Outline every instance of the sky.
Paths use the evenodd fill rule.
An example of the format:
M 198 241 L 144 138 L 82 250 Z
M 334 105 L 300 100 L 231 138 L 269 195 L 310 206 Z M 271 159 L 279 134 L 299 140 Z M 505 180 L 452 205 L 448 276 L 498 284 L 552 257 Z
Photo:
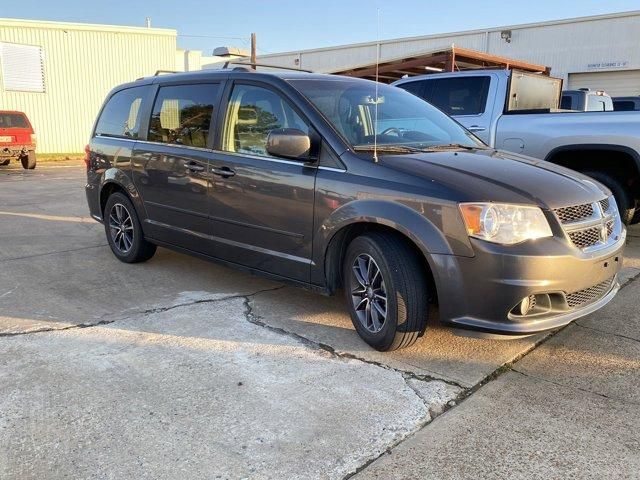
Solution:
M 301 0 L 267 1 L 233 0 L 229 1 L 173 0 L 107 0 L 87 2 L 87 0 L 0 0 L 0 17 L 139 26 L 144 26 L 146 16 L 150 17 L 152 26 L 176 29 L 178 33 L 178 47 L 186 49 L 198 49 L 209 55 L 216 46 L 235 46 L 248 48 L 251 31 L 257 34 L 258 54 L 282 52 L 370 41 L 375 41 L 379 30 L 381 39 L 433 34 L 635 10 L 640 10 L 640 0 L 525 0 L 451 0 L 446 2 L 423 0 Z M 380 29 L 376 24 L 380 9 Z

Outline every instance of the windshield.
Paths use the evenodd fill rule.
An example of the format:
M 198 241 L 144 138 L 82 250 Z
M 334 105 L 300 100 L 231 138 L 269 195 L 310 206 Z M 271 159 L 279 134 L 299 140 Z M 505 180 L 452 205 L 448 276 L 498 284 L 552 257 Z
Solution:
M 450 146 L 466 148 L 475 148 L 484 146 L 480 140 L 442 112 L 428 103 L 400 88 L 379 84 L 376 99 L 376 83 L 364 80 L 337 78 L 333 79 L 320 80 L 314 79 L 302 79 L 290 80 L 291 84 L 297 89 L 318 109 L 355 150 L 369 150 L 376 142 L 381 150 L 390 147 L 425 149 Z M 376 103 L 377 105 L 377 126 L 376 123 Z

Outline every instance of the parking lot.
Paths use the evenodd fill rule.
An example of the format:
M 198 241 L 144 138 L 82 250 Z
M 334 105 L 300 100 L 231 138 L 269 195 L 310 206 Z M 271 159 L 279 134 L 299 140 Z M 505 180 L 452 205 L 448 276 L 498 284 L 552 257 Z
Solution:
M 147 264 L 129 265 L 118 262 L 107 247 L 103 227 L 88 216 L 84 192 L 84 169 L 76 163 L 46 164 L 31 172 L 14 165 L 0 169 L 0 348 L 0 478 L 243 478 L 419 478 L 570 478 L 639 478 L 640 466 L 640 316 L 636 310 L 640 286 L 640 229 L 630 230 L 620 295 L 606 307 L 558 332 L 511 340 L 471 338 L 431 322 L 427 335 L 411 348 L 390 353 L 374 352 L 356 335 L 340 297 L 325 297 L 163 249 Z

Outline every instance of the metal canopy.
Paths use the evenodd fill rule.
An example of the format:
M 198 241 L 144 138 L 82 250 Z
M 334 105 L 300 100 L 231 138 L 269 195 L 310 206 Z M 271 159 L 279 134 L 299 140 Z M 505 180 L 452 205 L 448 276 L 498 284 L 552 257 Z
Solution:
M 475 69 L 515 69 L 550 75 L 550 67 L 531 63 L 454 46 L 448 49 L 429 52 L 380 62 L 378 66 L 378 77 L 380 82 L 389 83 L 404 77 L 433 73 Z M 329 72 L 334 74 L 375 80 L 377 66 L 373 63 L 339 71 Z

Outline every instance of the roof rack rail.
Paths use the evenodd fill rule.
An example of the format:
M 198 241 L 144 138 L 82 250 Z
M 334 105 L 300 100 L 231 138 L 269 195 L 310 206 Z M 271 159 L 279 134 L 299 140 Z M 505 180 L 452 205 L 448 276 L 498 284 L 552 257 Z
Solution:
M 182 73 L 174 70 L 165 70 L 161 69 L 156 71 L 153 76 L 158 76 L 161 74 L 165 74 Z
M 269 68 L 286 70 L 297 71 L 308 73 L 313 73 L 313 71 L 299 68 L 293 68 L 267 64 L 259 63 L 255 63 L 235 61 L 226 61 L 223 67 L 224 69 L 228 69 L 230 65 L 237 65 L 244 66 L 249 70 L 247 67 L 262 67 Z

